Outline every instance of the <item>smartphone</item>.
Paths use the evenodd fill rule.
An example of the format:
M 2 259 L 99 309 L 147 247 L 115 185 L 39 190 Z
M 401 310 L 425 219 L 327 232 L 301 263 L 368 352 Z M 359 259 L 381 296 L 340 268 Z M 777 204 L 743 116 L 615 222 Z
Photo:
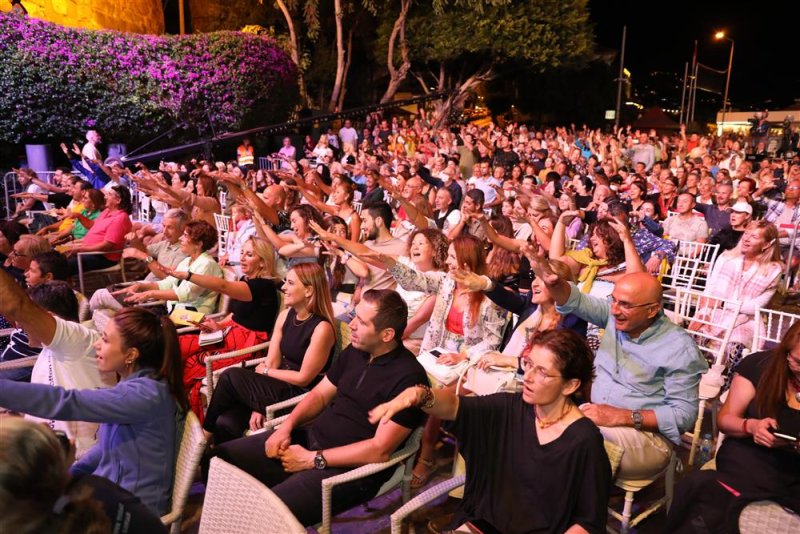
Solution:
M 429 351 L 431 355 L 432 355 L 437 358 L 438 358 L 443 354 L 438 350 L 434 350 L 436 349 Z
M 771 433 L 776 437 L 789 441 L 796 442 L 798 439 L 798 437 L 783 433 L 776 429 L 769 427 L 768 430 Z

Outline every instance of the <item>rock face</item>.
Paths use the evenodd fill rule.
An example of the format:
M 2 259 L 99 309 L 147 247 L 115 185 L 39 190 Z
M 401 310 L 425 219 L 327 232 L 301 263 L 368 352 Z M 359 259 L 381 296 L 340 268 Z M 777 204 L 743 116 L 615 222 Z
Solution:
M 266 1 L 262 6 L 258 0 L 186 0 L 191 20 L 191 28 L 193 32 L 209 32 L 223 30 L 239 30 L 249 24 L 264 24 L 266 19 L 265 12 L 271 9 Z
M 66 26 L 93 29 L 106 29 L 138 33 L 159 34 L 164 33 L 164 18 L 160 0 L 21 0 L 30 16 Z M 7 12 L 10 8 L 10 3 L 6 0 L 1 0 L 0 9 Z

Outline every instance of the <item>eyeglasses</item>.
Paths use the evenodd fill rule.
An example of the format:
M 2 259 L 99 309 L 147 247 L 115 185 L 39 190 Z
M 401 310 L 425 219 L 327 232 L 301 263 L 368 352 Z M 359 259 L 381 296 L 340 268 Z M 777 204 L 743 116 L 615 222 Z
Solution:
M 8 256 L 13 255 L 17 257 L 28 257 L 29 255 L 22 253 L 12 249 L 9 254 L 10 255 Z
M 552 375 L 548 374 L 545 368 L 538 365 L 534 365 L 530 359 L 523 357 L 520 361 L 521 366 L 523 373 L 527 373 L 529 371 L 533 371 L 536 377 L 543 381 L 549 378 L 561 378 L 561 375 Z
M 619 301 L 615 299 L 613 295 L 608 295 L 607 300 L 611 306 L 616 306 L 620 309 L 626 312 L 636 308 L 648 306 L 658 304 L 658 302 L 651 302 L 640 304 L 633 304 L 623 301 Z

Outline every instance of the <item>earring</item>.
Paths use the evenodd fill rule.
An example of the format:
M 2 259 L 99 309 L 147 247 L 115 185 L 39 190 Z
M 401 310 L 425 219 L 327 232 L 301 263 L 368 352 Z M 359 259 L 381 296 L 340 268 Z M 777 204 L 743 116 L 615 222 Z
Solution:
M 126 366 L 130 366 L 134 363 L 133 362 L 131 359 L 130 361 L 126 361 Z

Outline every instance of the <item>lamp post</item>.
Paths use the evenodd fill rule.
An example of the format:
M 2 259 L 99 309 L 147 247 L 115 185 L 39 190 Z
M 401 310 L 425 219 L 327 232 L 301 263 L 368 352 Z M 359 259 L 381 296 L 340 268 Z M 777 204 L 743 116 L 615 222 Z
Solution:
M 733 55 L 734 53 L 734 40 L 728 37 L 727 36 L 724 31 L 717 31 L 714 36 L 716 40 L 720 40 L 725 39 L 731 43 L 730 50 L 725 89 L 724 93 L 722 115 L 722 123 L 724 128 L 728 103 L 729 88 L 731 75 Z

